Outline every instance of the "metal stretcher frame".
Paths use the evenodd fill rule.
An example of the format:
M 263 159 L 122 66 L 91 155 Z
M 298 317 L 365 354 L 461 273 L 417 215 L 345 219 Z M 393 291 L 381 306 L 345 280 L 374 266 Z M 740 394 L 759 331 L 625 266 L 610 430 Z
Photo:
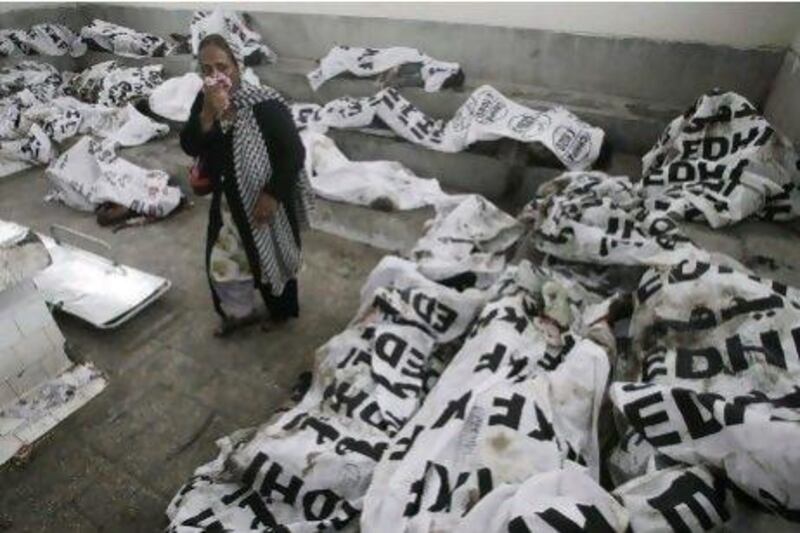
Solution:
M 117 261 L 110 245 L 104 241 L 60 225 L 51 225 L 50 236 L 40 236 L 52 258 L 52 265 L 38 273 L 34 278 L 34 283 L 52 306 L 89 323 L 100 329 L 113 329 L 128 321 L 168 291 L 172 285 L 169 280 L 121 264 Z M 110 258 L 92 252 L 81 247 L 63 242 L 64 235 L 102 247 Z

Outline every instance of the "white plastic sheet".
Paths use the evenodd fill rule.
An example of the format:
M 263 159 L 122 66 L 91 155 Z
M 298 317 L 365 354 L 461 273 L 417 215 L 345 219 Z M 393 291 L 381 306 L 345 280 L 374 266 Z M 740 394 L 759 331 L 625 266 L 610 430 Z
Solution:
M 686 220 L 702 220 L 715 228 L 731 224 L 753 216 L 758 216 L 772 220 L 794 218 L 800 211 L 800 156 L 787 138 L 775 131 L 748 100 L 733 92 L 702 95 L 687 112 L 670 123 L 655 146 L 643 158 L 643 189 L 648 198 L 648 206 L 654 210 L 664 211 Z
M 648 271 L 639 283 L 631 325 L 636 375 L 611 385 L 610 396 L 626 425 L 665 457 L 691 465 L 705 466 L 724 473 L 732 483 L 770 510 L 796 520 L 800 506 L 797 496 L 800 482 L 800 456 L 784 444 L 800 439 L 800 400 L 798 387 L 800 367 L 797 343 L 800 338 L 800 293 L 795 289 L 724 266 L 698 261 L 687 261 L 672 267 Z
M 551 309 L 544 302 L 542 291 L 551 280 L 546 273 L 525 269 L 510 268 L 489 294 L 493 296 L 468 331 L 467 338 L 420 409 L 396 437 L 376 469 L 364 501 L 361 528 L 366 531 L 474 531 L 463 527 L 477 502 L 505 484 L 518 484 L 544 473 L 560 470 L 573 461 L 587 465 L 590 478 L 599 478 L 599 448 L 597 442 L 597 418 L 609 371 L 606 352 L 593 342 L 576 336 L 568 328 L 551 328 Z M 485 515 L 471 522 L 480 530 L 487 525 Z
M 677 466 L 666 469 L 653 471 L 616 489 L 614 493 L 629 514 L 631 529 L 637 533 L 655 533 L 667 531 L 679 531 L 696 532 L 720 529 L 729 521 L 734 511 L 732 495 L 724 480 L 701 466 L 688 467 Z
M 564 108 L 557 107 L 544 111 L 533 110 L 508 99 L 491 86 L 485 85 L 477 88 L 448 122 L 429 117 L 407 100 L 394 88 L 385 89 L 372 97 L 360 98 L 343 98 L 331 101 L 324 106 L 313 104 L 296 104 L 292 110 L 298 127 L 307 127 L 324 133 L 330 127 L 369 127 L 377 117 L 398 135 L 409 141 L 437 151 L 459 152 L 478 141 L 488 141 L 508 138 L 523 142 L 540 142 L 549 150 L 570 170 L 582 170 L 590 167 L 599 155 L 604 136 L 603 131 L 584 122 Z
M 52 187 L 48 199 L 62 202 L 75 209 L 90 211 L 102 203 L 109 202 L 122 205 L 141 215 L 160 218 L 172 212 L 180 204 L 181 192 L 177 187 L 168 185 L 169 176 L 161 170 L 148 170 L 135 165 L 117 155 L 114 141 L 96 141 L 87 136 L 78 141 L 72 148 L 61 155 L 45 172 Z
M 96 64 L 80 73 L 69 81 L 69 92 L 84 102 L 113 106 L 120 106 L 137 99 L 148 97 L 152 90 L 163 82 L 162 75 L 163 65 L 147 65 L 140 67 L 122 67 L 114 60 Z
M 148 97 L 149 106 L 152 111 L 162 117 L 179 122 L 186 122 L 189 118 L 192 105 L 203 85 L 202 79 L 195 73 L 187 73 L 182 76 L 170 78 L 155 88 Z
M 160 57 L 165 55 L 167 50 L 167 44 L 165 40 L 155 35 L 137 31 L 129 28 L 98 19 L 94 19 L 89 25 L 83 27 L 79 33 L 85 43 L 91 43 L 103 50 L 122 56 L 131 57 Z
M 680 230 L 677 224 L 666 215 L 651 212 L 644 206 L 636 186 L 625 176 L 610 176 L 601 172 L 573 172 L 564 174 L 540 187 L 536 199 L 527 207 L 525 216 L 532 220 L 535 230 L 535 247 L 541 251 L 564 260 L 605 265 L 647 265 L 674 264 L 689 257 L 707 257 L 707 253 L 694 246 Z
M 409 255 L 419 266 L 420 272 L 432 280 L 442 280 L 466 273 L 475 275 L 477 288 L 486 288 L 494 282 L 506 267 L 508 252 L 522 234 L 523 228 L 519 222 L 479 195 L 452 196 L 449 200 L 437 203 L 437 214 L 425 234 L 417 242 Z
M 249 57 L 261 55 L 269 62 L 277 62 L 277 56 L 266 44 L 262 43 L 262 36 L 248 27 L 238 13 L 218 7 L 212 11 L 197 11 L 193 14 L 190 26 L 190 43 L 193 56 L 197 56 L 200 43 L 205 36 L 211 34 L 221 34 L 231 46 L 239 53 L 246 63 L 250 64 Z
M 329 137 L 313 131 L 306 130 L 301 133 L 306 155 L 305 167 L 315 193 L 322 197 L 330 200 L 368 206 L 380 205 L 393 210 L 409 210 L 437 204 L 450 197 L 441 190 L 437 180 L 418 177 L 400 163 L 392 161 L 375 161 L 361 162 L 351 161 L 343 154 Z
M 342 46 L 336 46 L 330 50 L 326 56 L 319 60 L 319 67 L 307 75 L 311 87 L 315 91 L 328 80 L 346 72 L 362 77 L 370 77 L 407 63 L 420 63 L 422 78 L 427 92 L 435 92 L 440 90 L 447 79 L 461 71 L 458 63 L 440 61 L 430 57 L 416 49 L 407 47 L 369 48 Z
M 31 26 L 29 30 L 13 29 L 0 29 L 0 57 L 7 56 L 35 55 L 56 56 L 62 56 L 68 54 L 75 57 L 85 54 L 86 47 L 75 33 L 66 26 L 56 23 L 42 23 Z

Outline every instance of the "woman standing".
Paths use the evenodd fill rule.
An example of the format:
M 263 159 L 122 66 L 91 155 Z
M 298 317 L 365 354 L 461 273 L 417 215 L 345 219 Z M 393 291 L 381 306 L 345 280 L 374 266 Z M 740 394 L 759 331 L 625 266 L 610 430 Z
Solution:
M 300 228 L 307 226 L 312 197 L 310 187 L 303 171 L 304 149 L 289 110 L 280 94 L 269 88 L 253 85 L 241 79 L 241 60 L 236 51 L 220 35 L 209 35 L 201 41 L 198 52 L 204 84 L 192 107 L 190 118 L 181 133 L 181 146 L 188 155 L 196 157 L 212 183 L 212 196 L 206 246 L 206 265 L 215 309 L 223 321 L 214 334 L 222 337 L 239 327 L 255 322 L 253 286 L 260 290 L 270 317 L 261 326 L 266 330 L 299 315 L 297 275 L 301 262 Z

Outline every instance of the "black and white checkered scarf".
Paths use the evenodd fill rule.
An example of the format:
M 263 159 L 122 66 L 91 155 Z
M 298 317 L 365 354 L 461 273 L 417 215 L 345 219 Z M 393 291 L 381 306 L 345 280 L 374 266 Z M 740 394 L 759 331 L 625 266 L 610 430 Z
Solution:
M 243 81 L 232 95 L 232 101 L 237 111 L 233 126 L 233 153 L 235 177 L 242 204 L 248 220 L 258 254 L 261 274 L 261 282 L 269 285 L 272 293 L 277 296 L 281 294 L 286 282 L 296 277 L 302 260 L 301 251 L 294 239 L 285 204 L 279 202 L 279 209 L 266 224 L 258 224 L 253 217 L 254 208 L 261 192 L 273 175 L 268 149 L 254 114 L 254 106 L 262 101 L 277 100 L 286 105 L 282 96 L 276 90 L 262 86 L 256 86 Z M 301 170 L 294 191 L 293 205 L 299 227 L 303 229 L 308 228 L 313 207 L 313 192 L 305 172 Z

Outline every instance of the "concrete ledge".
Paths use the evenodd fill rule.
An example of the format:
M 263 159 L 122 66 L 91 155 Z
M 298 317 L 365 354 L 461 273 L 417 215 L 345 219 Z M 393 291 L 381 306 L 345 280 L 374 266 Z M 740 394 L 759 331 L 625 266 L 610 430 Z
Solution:
M 27 61 L 31 61 L 53 65 L 58 71 L 75 71 L 76 67 L 75 59 L 68 55 L 62 56 L 29 55 L 31 56 L 13 56 L 0 58 L 0 68 L 9 67 Z
M 479 193 L 493 201 L 500 199 L 509 191 L 512 164 L 492 157 L 465 152 L 457 153 L 446 153 L 430 150 L 395 137 L 384 137 L 358 130 L 330 130 L 329 135 L 350 159 L 359 161 L 372 160 L 382 160 L 399 161 L 420 177 L 436 177 L 444 188 L 455 191 Z
M 681 113 L 692 103 L 693 99 L 686 102 L 680 107 L 600 94 L 586 94 L 575 91 L 556 91 L 546 87 L 504 83 L 501 79 L 497 81 L 473 79 L 468 76 L 466 86 L 459 91 L 447 90 L 429 94 L 421 88 L 400 88 L 401 94 L 427 114 L 435 118 L 449 119 L 467 99 L 473 90 L 484 84 L 492 85 L 508 97 L 532 109 L 543 110 L 558 106 L 565 107 L 585 121 L 604 130 L 608 140 L 615 149 L 630 153 L 643 154 L 651 148 L 670 120 Z M 255 71 L 263 82 L 277 89 L 297 101 L 323 104 L 343 96 L 361 97 L 372 96 L 380 89 L 373 79 L 345 77 L 330 80 L 314 93 L 305 75 L 316 67 L 313 61 L 293 59 L 282 59 L 275 65 L 253 67 Z
M 59 23 L 65 25 L 77 33 L 83 25 L 83 18 L 79 15 L 76 3 L 63 2 L 56 4 L 44 5 L 40 7 L 29 7 L 25 4 L 21 3 L 14 6 L 19 8 L 3 12 L 0 18 L 0 29 L 27 29 L 32 25 L 46 22 L 53 23 Z
M 578 92 L 556 91 L 541 87 L 513 85 L 476 80 L 458 91 L 447 90 L 430 94 L 419 88 L 403 88 L 399 91 L 410 101 L 434 118 L 449 119 L 466 100 L 473 90 L 487 82 L 516 101 L 534 109 L 544 110 L 559 105 L 565 107 L 584 120 L 604 130 L 608 140 L 615 149 L 627 153 L 643 154 L 652 147 L 668 122 L 684 109 L 605 95 L 586 95 Z M 296 59 L 280 59 L 277 64 L 253 67 L 254 71 L 264 83 L 277 89 L 295 101 L 323 104 L 343 96 L 362 97 L 371 96 L 380 90 L 373 79 L 338 78 L 328 81 L 316 92 L 311 90 L 305 74 L 314 69 L 314 61 Z M 77 59 L 77 68 L 82 69 L 101 62 L 115 60 L 126 66 L 163 64 L 165 78 L 181 75 L 195 68 L 195 62 L 190 55 L 167 56 L 162 58 L 126 58 L 103 52 L 90 52 Z
M 385 212 L 366 207 L 330 201 L 317 197 L 317 219 L 313 225 L 317 229 L 344 238 L 372 246 L 393 253 L 402 254 L 410 250 L 425 231 L 424 226 L 426 221 L 434 217 L 434 209 L 429 207 L 415 210 Z
M 763 104 L 783 58 L 783 49 L 741 49 L 718 45 L 668 42 L 636 38 L 606 37 L 538 30 L 435 22 L 321 15 L 251 12 L 255 29 L 263 35 L 266 43 L 281 57 L 319 59 L 335 44 L 378 47 L 402 45 L 416 47 L 437 58 L 461 63 L 468 79 L 504 81 L 508 83 L 544 87 L 560 90 L 607 94 L 685 107 L 701 94 L 715 87 L 736 91 L 748 97 L 757 105 Z M 174 32 L 187 33 L 192 10 L 136 6 L 97 4 L 78 5 L 79 14 L 86 22 L 95 17 L 164 36 Z
M 402 211 L 385 212 L 366 207 L 353 205 L 317 198 L 317 220 L 314 228 L 334 235 L 395 253 L 401 253 L 409 249 L 423 233 L 425 222 L 434 216 L 434 210 L 430 208 Z M 204 200 L 196 197 L 191 193 L 188 183 L 188 171 L 193 159 L 183 153 L 180 147 L 177 133 L 173 132 L 165 138 L 152 141 L 144 145 L 120 149 L 119 155 L 144 168 L 152 168 L 155 162 L 172 177 L 175 184 L 179 186 L 200 205 L 205 205 Z
M 193 70 L 194 66 L 194 60 L 191 55 L 180 55 L 160 57 L 144 57 L 140 58 L 132 57 L 124 57 L 108 52 L 90 51 L 80 57 L 75 59 L 76 69 L 82 70 L 96 64 L 112 60 L 123 66 L 132 67 L 157 64 L 164 65 L 163 75 L 164 79 L 185 74 L 185 73 Z

